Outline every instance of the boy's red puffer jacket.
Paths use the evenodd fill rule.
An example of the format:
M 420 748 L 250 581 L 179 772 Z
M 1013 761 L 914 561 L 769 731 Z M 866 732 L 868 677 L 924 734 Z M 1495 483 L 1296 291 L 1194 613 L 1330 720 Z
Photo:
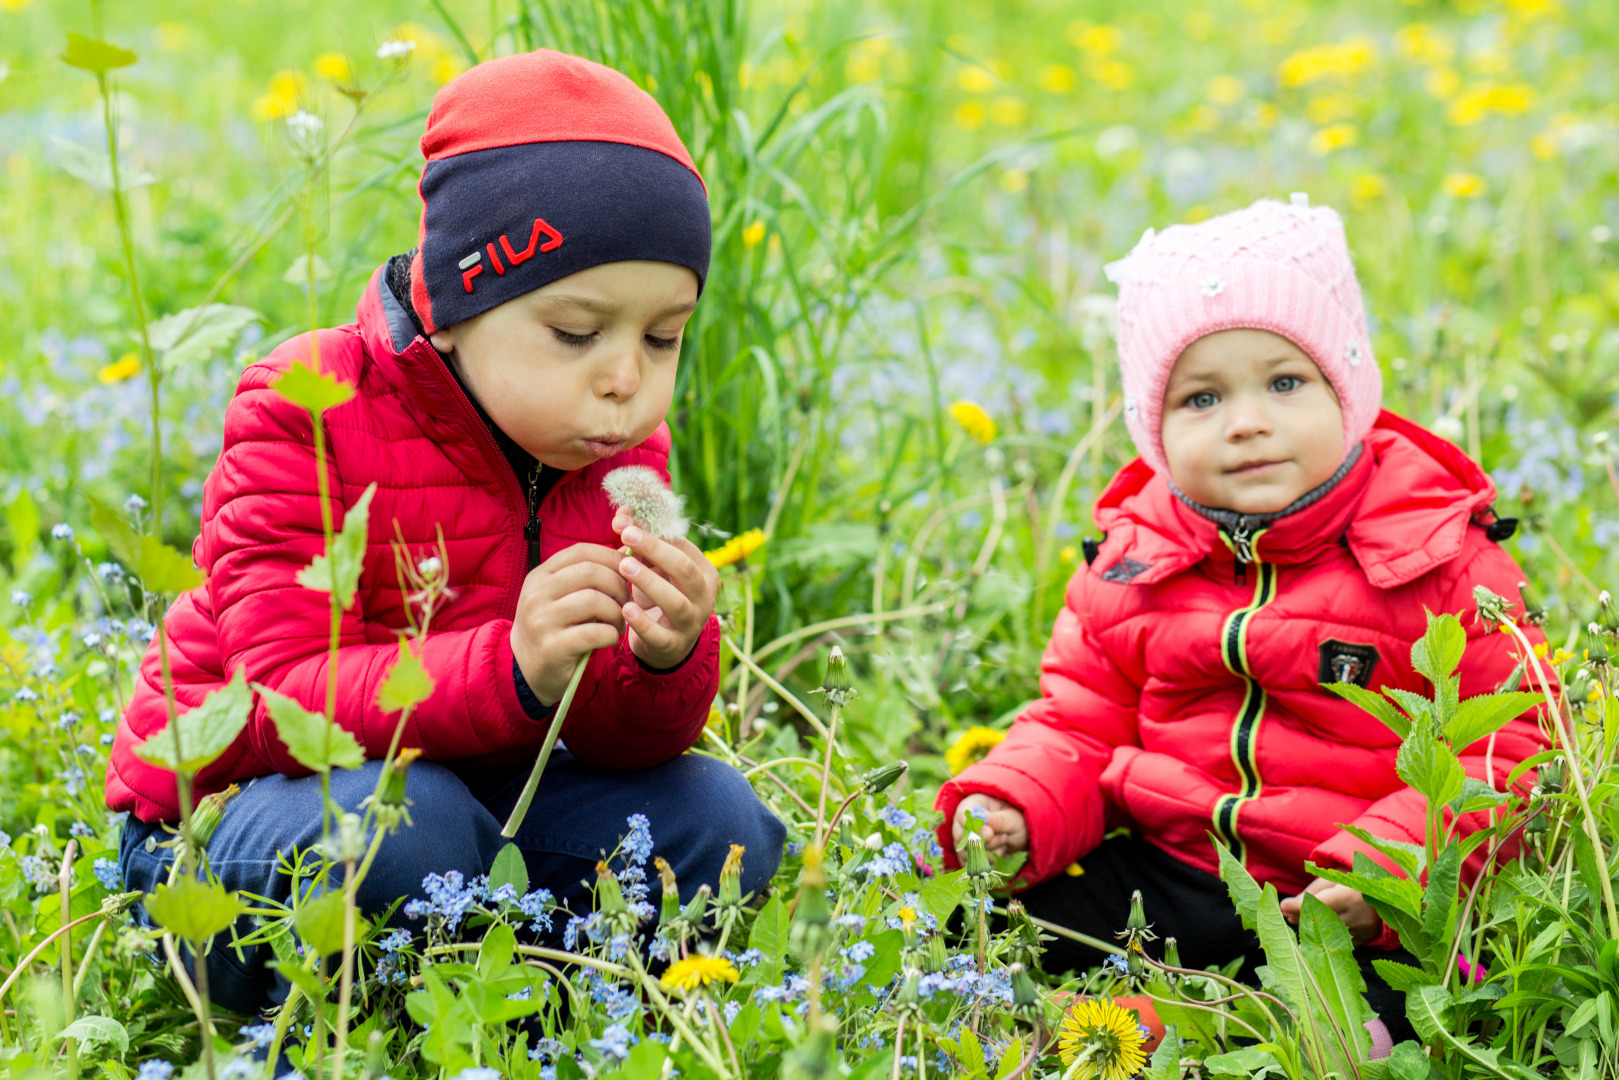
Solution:
M 177 705 L 191 709 L 242 666 L 248 677 L 318 710 L 324 706 L 328 671 L 329 597 L 298 586 L 295 575 L 324 549 L 310 417 L 271 388 L 276 377 L 318 341 L 320 369 L 356 386 L 355 398 L 325 414 L 332 520 L 376 482 L 357 600 L 341 621 L 337 719 L 374 758 L 385 755 L 399 717 L 378 708 L 376 694 L 398 651 L 397 638 L 406 623 L 391 541 L 402 535 L 413 562 L 433 553 L 442 529 L 454 599 L 436 614 L 418 653 L 435 682 L 434 694 L 412 714 L 402 745 L 420 747 L 428 760 L 515 761 L 535 753 L 549 724 L 528 717 L 517 696 L 509 634 L 527 562 L 525 495 L 511 467 L 433 346 L 417 333 L 378 270 L 359 303 L 357 323 L 294 338 L 246 369 L 225 415 L 223 450 L 205 485 L 201 532 L 192 549 L 206 584 L 177 599 L 165 622 Z M 712 620 L 690 658 L 671 673 L 652 673 L 640 665 L 625 641 L 594 654 L 561 736 L 575 756 L 599 766 L 628 769 L 658 764 L 685 751 L 700 734 L 717 688 L 718 624 Z M 178 817 L 175 776 L 138 759 L 132 748 L 167 724 L 155 637 L 115 737 L 106 784 L 107 805 L 150 821 Z M 665 425 L 641 445 L 561 478 L 540 505 L 543 558 L 579 541 L 617 546 L 601 476 L 620 465 L 644 464 L 666 474 L 671 435 Z M 257 697 L 248 726 L 227 751 L 198 776 L 198 796 L 254 776 L 306 773 L 289 754 Z
M 1042 665 L 1042 699 L 1019 716 L 1004 743 L 944 786 L 935 805 L 946 814 L 940 837 L 948 851 L 955 806 L 970 792 L 988 793 L 1021 807 L 1027 822 L 1030 856 L 1023 877 L 1031 884 L 1047 879 L 1090 851 L 1110 828 L 1123 824 L 1186 863 L 1216 874 L 1219 866 L 1208 833 L 1223 836 L 1257 879 L 1288 896 L 1309 883 L 1305 862 L 1348 868 L 1357 849 L 1393 870 L 1393 863 L 1336 826 L 1351 822 L 1382 838 L 1421 844 L 1425 825 L 1424 800 L 1395 776 L 1398 737 L 1375 718 L 1318 686 L 1342 679 L 1427 694 L 1432 688 L 1410 665 L 1410 645 L 1425 632 L 1427 612 L 1459 614 L 1469 634 L 1459 687 L 1464 697 L 1495 690 L 1515 667 L 1511 638 L 1477 624 L 1472 589 L 1479 584 L 1515 601 L 1523 572 L 1484 532 L 1495 485 L 1460 449 L 1385 410 L 1352 469 L 1321 501 L 1274 521 L 1253 537 L 1254 562 L 1241 568 L 1219 525 L 1185 504 L 1140 459 L 1125 467 L 1100 498 L 1095 518 L 1107 536 L 1094 560 L 1073 576 Z M 1502 786 L 1514 765 L 1543 747 L 1533 715 L 1515 720 L 1462 754 L 1468 773 Z

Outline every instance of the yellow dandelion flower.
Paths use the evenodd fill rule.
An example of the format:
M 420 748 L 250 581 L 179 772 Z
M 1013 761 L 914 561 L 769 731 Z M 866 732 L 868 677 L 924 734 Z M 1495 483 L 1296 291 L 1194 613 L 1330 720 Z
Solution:
M 1206 220 L 1212 216 L 1212 210 L 1208 205 L 1199 203 L 1189 207 L 1185 213 L 1184 220 L 1186 224 L 1195 224 Z
M 316 75 L 342 85 L 349 85 L 353 80 L 354 74 L 351 62 L 342 52 L 327 52 L 315 58 L 311 67 Z
M 1524 82 L 1492 86 L 1488 98 L 1488 106 L 1492 111 L 1506 115 L 1520 115 L 1532 109 L 1535 99 L 1535 90 Z
M 1128 89 L 1135 83 L 1135 69 L 1128 63 L 1116 60 L 1110 60 L 1097 65 L 1088 72 L 1096 81 L 1111 90 L 1120 91 Z
M 756 246 L 763 241 L 766 231 L 765 224 L 761 221 L 755 221 L 746 227 L 742 233 L 742 239 L 746 247 L 751 248 Z
M 1376 46 L 1372 39 L 1364 35 L 1357 35 L 1339 43 L 1331 43 L 1314 46 L 1298 51 L 1285 58 L 1278 70 L 1278 77 L 1282 85 L 1291 87 L 1305 85 L 1328 77 L 1349 78 L 1365 70 L 1376 59 Z
M 1086 998 L 1076 1002 L 1064 1013 L 1059 1032 L 1059 1055 L 1065 1065 L 1075 1067 L 1070 1074 L 1078 1080 L 1126 1080 L 1141 1070 L 1147 1059 L 1142 1047 L 1147 1037 L 1143 1028 L 1132 1014 L 1110 1000 Z
M 1015 168 L 1007 170 L 1000 175 L 1000 188 L 1015 195 L 1028 189 L 1029 175 L 1027 171 Z
M 733 537 L 720 547 L 711 551 L 705 552 L 705 556 L 717 568 L 724 568 L 744 560 L 752 555 L 765 543 L 767 538 L 763 530 L 755 528 L 746 531 Z
M 256 119 L 265 120 L 285 118 L 298 111 L 300 98 L 306 86 L 306 79 L 300 71 L 284 70 L 272 76 L 266 93 L 255 101 L 252 111 Z
M 1308 143 L 1311 152 L 1319 156 L 1354 145 L 1358 140 L 1358 129 L 1352 124 L 1341 123 L 1331 125 L 1314 133 Z
M 1511 10 L 1514 15 L 1527 20 L 1549 15 L 1556 13 L 1559 8 L 1557 0 L 1504 0 L 1505 6 Z
M 1324 126 L 1353 116 L 1358 108 L 1354 98 L 1346 94 L 1327 94 L 1314 96 L 1306 103 L 1305 114 L 1310 122 L 1318 126 Z
M 1274 104 L 1267 102 L 1258 102 L 1254 108 L 1253 115 L 1253 121 L 1260 129 L 1267 130 L 1274 127 L 1280 119 L 1280 110 Z
M 1028 111 L 1026 104 L 1020 98 L 1009 96 L 996 99 L 991 108 L 991 115 L 996 125 L 1011 127 L 1019 126 L 1026 120 Z
M 914 907 L 907 905 L 898 909 L 897 916 L 901 923 L 902 930 L 908 931 L 913 928 L 918 918 L 916 910 Z
M 1066 876 L 1074 877 L 1083 876 L 1085 872 L 1083 866 L 1077 861 L 1070 864 L 1065 868 L 1064 872 Z
M 970 436 L 982 444 L 986 445 L 993 441 L 997 434 L 996 424 L 981 407 L 972 402 L 963 400 L 953 403 L 947 411 Z
M 136 354 L 128 352 L 118 360 L 102 368 L 98 374 L 99 381 L 105 384 L 110 384 L 126 380 L 138 374 L 141 369 L 141 364 Z
M 1066 545 L 1060 549 L 1059 558 L 1060 562 L 1066 565 L 1076 563 L 1079 554 L 1077 546 L 1072 545 Z
M 1080 50 L 1096 55 L 1105 55 L 1118 50 L 1122 36 L 1118 27 L 1105 24 L 1091 24 L 1083 20 L 1077 20 L 1069 26 L 1069 40 Z
M 945 753 L 945 759 L 952 775 L 958 774 L 985 757 L 993 747 L 1005 740 L 1007 732 L 983 726 L 974 726 L 963 734 Z
M 9 12 L 18 12 L 28 7 L 32 0 L 0 0 L 0 11 Z
M 1541 132 L 1530 139 L 1530 148 L 1534 157 L 1539 160 L 1548 160 L 1558 155 L 1559 145 L 1556 136 L 1546 132 Z
M 670 965 L 660 980 L 665 986 L 687 992 L 717 982 L 737 983 L 740 974 L 730 961 L 722 957 L 705 956 L 694 954 Z
M 975 130 L 982 126 L 985 119 L 986 111 L 982 103 L 977 101 L 967 101 L 958 106 L 954 113 L 954 121 L 957 127 L 970 131 Z
M 1039 79 L 1042 88 L 1053 93 L 1070 93 L 1076 85 L 1076 76 L 1073 68 L 1064 64 L 1049 64 L 1042 68 Z
M 997 85 L 997 81 L 992 73 L 983 66 L 974 64 L 963 68 L 958 76 L 958 83 L 963 90 L 972 93 L 981 93 L 989 91 Z
M 1416 64 L 1435 65 L 1447 63 L 1454 56 L 1455 47 L 1451 39 L 1435 31 L 1431 25 L 1418 22 L 1401 27 L 1394 35 L 1397 53 Z
M 1442 189 L 1446 194 L 1456 198 L 1475 198 L 1481 196 L 1486 190 L 1486 181 L 1478 174 L 1467 172 L 1453 172 L 1446 175 L 1442 183 Z
M 446 52 L 435 59 L 431 66 L 431 74 L 434 80 L 440 84 L 445 84 L 452 80 L 464 70 L 462 64 L 456 56 Z
M 1246 92 L 1246 86 L 1240 78 L 1226 73 L 1209 79 L 1204 90 L 1209 100 L 1219 105 L 1231 105 L 1241 100 Z
M 1381 175 L 1373 173 L 1363 173 L 1355 176 L 1351 182 L 1351 198 L 1358 203 L 1365 203 L 1380 197 L 1387 193 L 1388 187 L 1386 179 Z

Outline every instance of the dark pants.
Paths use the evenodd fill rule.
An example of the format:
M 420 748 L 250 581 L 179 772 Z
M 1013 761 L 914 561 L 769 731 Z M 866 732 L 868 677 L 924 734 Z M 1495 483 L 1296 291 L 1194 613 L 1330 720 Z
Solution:
M 731 843 L 744 844 L 742 890 L 757 893 L 767 885 L 779 864 L 786 831 L 736 770 L 711 758 L 687 754 L 654 768 L 628 773 L 589 767 L 558 746 L 514 842 L 524 854 L 532 889 L 546 887 L 577 914 L 588 913 L 595 863 L 613 850 L 628 831 L 626 819 L 637 812 L 649 818 L 655 854 L 669 860 L 686 900 L 703 884 L 715 886 Z M 530 764 L 463 772 L 420 760 L 410 767 L 406 791 L 414 824 L 386 839 L 358 893 L 359 908 L 371 916 L 386 910 L 398 897 L 421 897 L 424 876 L 457 869 L 468 880 L 487 871 L 505 842 L 499 833 L 528 775 Z M 279 870 L 278 855 L 313 847 L 321 836 L 322 812 L 318 777 L 290 778 L 274 775 L 251 780 L 229 807 L 207 847 L 210 867 L 225 887 L 287 902 L 292 880 Z M 227 931 L 207 954 L 210 997 L 221 1007 L 250 1014 L 284 998 L 288 985 L 265 966 L 269 948 L 246 949 L 244 961 L 230 945 Z M 155 846 L 169 837 L 160 826 L 131 819 L 125 829 L 119 863 L 128 888 L 149 892 L 168 877 L 171 849 Z M 332 773 L 332 798 L 351 811 L 375 789 L 381 763 L 373 760 L 360 769 Z M 649 859 L 650 899 L 656 907 L 662 891 Z M 393 921 L 408 928 L 414 924 L 397 912 Z
M 1146 841 L 1130 837 L 1116 837 L 1105 841 L 1079 862 L 1085 873 L 1077 876 L 1060 875 L 1019 895 L 1031 915 L 1108 942 L 1126 926 L 1133 890 L 1141 890 L 1145 916 L 1159 940 L 1148 945 L 1152 955 L 1161 959 L 1163 938 L 1175 937 L 1183 967 L 1202 969 L 1245 957 L 1238 979 L 1257 984 L 1254 969 L 1265 962 L 1256 934 L 1243 928 L 1223 880 L 1176 859 Z M 1405 1014 L 1404 994 L 1387 986 L 1370 962 L 1380 958 L 1416 966 L 1419 962 L 1408 951 L 1356 948 L 1353 952 L 1365 978 L 1367 999 L 1396 1042 L 1416 1037 Z M 1047 971 L 1084 970 L 1103 962 L 1104 954 L 1070 939 L 1060 938 L 1049 943 L 1044 962 Z

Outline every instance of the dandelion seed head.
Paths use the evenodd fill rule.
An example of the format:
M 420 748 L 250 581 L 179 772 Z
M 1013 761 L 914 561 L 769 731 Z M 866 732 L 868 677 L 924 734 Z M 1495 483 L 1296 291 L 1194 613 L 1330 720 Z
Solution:
M 682 511 L 682 498 L 671 491 L 657 471 L 645 466 L 625 466 L 610 471 L 601 484 L 613 507 L 628 512 L 643 529 L 660 539 L 671 540 L 684 536 L 689 524 Z

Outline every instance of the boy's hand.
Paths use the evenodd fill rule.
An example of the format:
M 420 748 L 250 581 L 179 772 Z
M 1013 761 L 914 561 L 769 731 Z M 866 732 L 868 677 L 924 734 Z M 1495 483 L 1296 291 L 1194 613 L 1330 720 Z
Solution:
M 1355 946 L 1363 945 L 1377 937 L 1381 931 L 1382 920 L 1359 891 L 1316 877 L 1304 891 L 1315 896 L 1338 914 L 1348 930 Z M 1303 903 L 1302 894 L 1281 899 L 1280 909 L 1290 923 L 1298 924 Z
M 687 539 L 660 540 L 639 527 L 628 514 L 618 513 L 612 525 L 634 554 L 623 557 L 616 567 L 629 583 L 631 594 L 622 605 L 621 616 L 630 629 L 629 642 L 634 654 L 650 668 L 667 669 L 676 667 L 688 657 L 713 613 L 720 582 L 718 569 Z
M 1001 856 L 1026 849 L 1028 842 L 1026 822 L 1022 811 L 1011 803 L 987 794 L 970 794 L 958 804 L 953 821 L 953 843 L 958 852 L 962 850 L 967 836 L 976 830 L 984 841 L 986 850 L 991 854 Z M 971 814 L 975 809 L 984 812 L 983 819 Z
M 622 608 L 630 598 L 630 590 L 619 570 L 620 556 L 613 550 L 600 545 L 582 543 L 571 545 L 531 570 L 523 584 L 511 633 L 512 652 L 528 684 L 543 704 L 552 705 L 562 698 L 579 658 L 595 648 L 616 644 L 626 625 Z

